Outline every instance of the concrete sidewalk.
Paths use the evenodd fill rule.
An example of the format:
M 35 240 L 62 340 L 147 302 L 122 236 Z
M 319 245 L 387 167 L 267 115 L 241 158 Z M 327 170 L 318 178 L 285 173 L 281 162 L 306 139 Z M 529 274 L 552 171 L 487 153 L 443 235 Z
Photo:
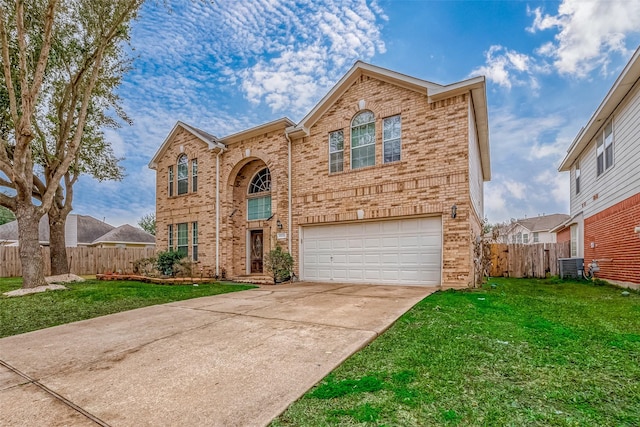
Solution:
M 435 288 L 298 283 L 291 285 L 281 285 L 148 307 L 0 339 L 0 426 L 89 426 L 93 425 L 128 426 L 153 425 L 260 426 L 267 424 L 290 404 L 352 354 L 374 339 L 406 311 L 432 292 Z

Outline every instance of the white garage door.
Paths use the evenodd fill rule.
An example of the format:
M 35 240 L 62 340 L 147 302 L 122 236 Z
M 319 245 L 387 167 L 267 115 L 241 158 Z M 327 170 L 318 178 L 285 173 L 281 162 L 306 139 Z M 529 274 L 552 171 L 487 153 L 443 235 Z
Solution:
M 352 223 L 306 227 L 302 228 L 302 279 L 309 281 L 336 281 L 334 282 L 428 285 L 440 285 L 441 279 L 442 239 L 441 218 L 437 217 Z

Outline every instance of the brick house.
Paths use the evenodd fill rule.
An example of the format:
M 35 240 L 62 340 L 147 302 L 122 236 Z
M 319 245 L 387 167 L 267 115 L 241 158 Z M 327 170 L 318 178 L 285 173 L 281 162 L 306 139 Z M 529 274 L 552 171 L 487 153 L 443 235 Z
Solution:
M 571 218 L 558 228 L 559 240 L 561 234 L 568 235 L 571 242 L 571 256 L 585 258 L 585 265 L 597 259 L 601 271 L 596 276 L 621 285 L 640 286 L 640 171 L 640 51 L 640 47 L 635 53 L 586 125 L 580 131 L 569 148 L 566 156 L 559 167 L 559 172 L 570 172 L 570 202 Z
M 156 172 L 156 193 L 157 249 L 178 248 L 197 261 L 204 273 L 220 274 L 246 281 L 259 280 L 264 273 L 263 255 L 277 244 L 290 252 L 295 260 L 294 272 L 300 280 L 462 287 L 475 283 L 474 244 L 480 234 L 483 215 L 483 182 L 490 179 L 488 124 L 485 82 L 483 76 L 443 86 L 358 61 L 298 124 L 284 118 L 220 138 L 178 121 L 149 164 Z

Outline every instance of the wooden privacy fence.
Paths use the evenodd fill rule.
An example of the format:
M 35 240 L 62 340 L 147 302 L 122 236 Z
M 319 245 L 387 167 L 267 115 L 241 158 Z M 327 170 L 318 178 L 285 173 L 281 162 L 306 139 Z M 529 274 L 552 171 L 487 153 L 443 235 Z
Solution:
M 570 258 L 570 242 L 556 243 L 518 244 L 510 244 L 494 243 L 490 244 L 491 256 L 491 265 L 490 276 L 497 277 L 502 276 L 520 278 L 527 277 L 544 278 L 547 274 L 554 275 L 558 275 L 558 258 Z
M 66 250 L 71 273 L 78 275 L 88 275 L 109 272 L 132 272 L 134 261 L 155 256 L 156 251 L 152 248 L 105 248 L 83 247 L 70 247 Z M 18 247 L 8 247 L 0 246 L 0 277 L 17 277 L 22 275 L 21 266 Z M 50 275 L 50 256 L 49 247 L 41 247 L 45 263 L 45 275 Z

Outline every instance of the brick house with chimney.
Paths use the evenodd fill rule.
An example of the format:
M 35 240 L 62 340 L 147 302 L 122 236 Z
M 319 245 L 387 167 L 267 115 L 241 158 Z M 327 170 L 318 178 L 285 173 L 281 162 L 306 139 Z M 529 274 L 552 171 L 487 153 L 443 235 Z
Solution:
M 479 77 L 443 86 L 358 61 L 299 123 L 283 118 L 221 138 L 181 122 L 176 124 L 148 165 L 156 171 L 156 193 L 157 249 L 178 249 L 197 262 L 204 274 L 220 275 L 248 282 L 265 280 L 264 255 L 278 244 L 293 255 L 295 274 L 300 280 L 318 282 L 400 284 L 455 288 L 472 286 L 478 278 L 475 268 L 474 244 L 480 236 L 483 213 L 483 184 L 490 179 L 488 124 L 485 78 Z

